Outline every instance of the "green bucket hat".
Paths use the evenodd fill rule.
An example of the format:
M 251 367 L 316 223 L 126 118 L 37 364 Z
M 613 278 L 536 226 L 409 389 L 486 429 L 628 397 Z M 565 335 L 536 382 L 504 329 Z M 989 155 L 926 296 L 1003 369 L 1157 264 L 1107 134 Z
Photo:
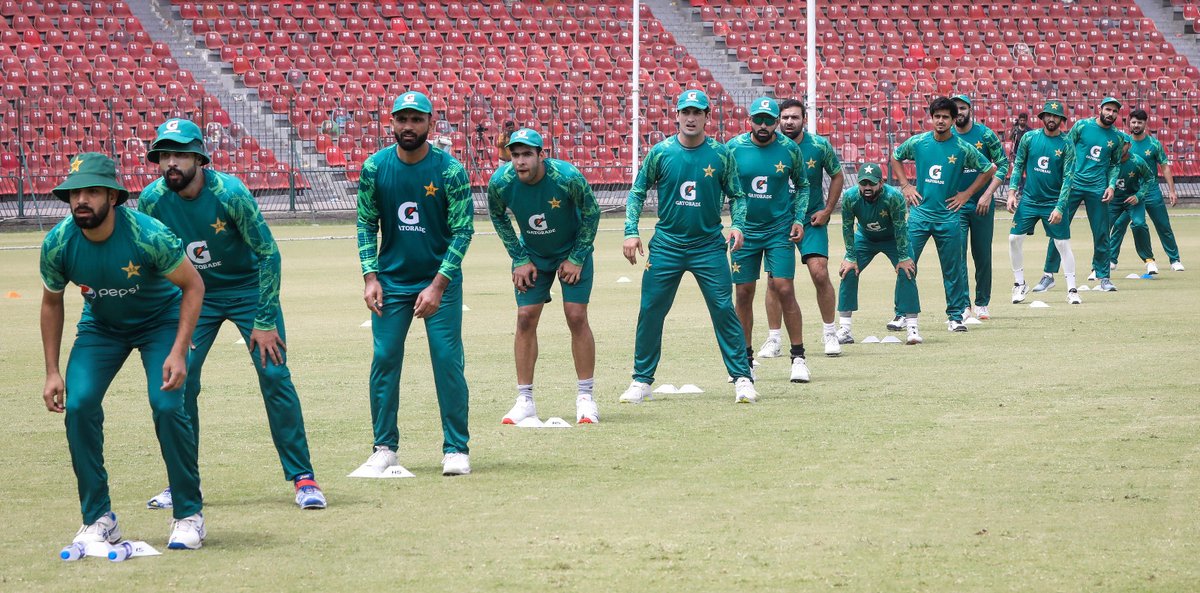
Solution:
M 873 163 L 864 163 L 859 169 L 858 182 L 868 181 L 873 184 L 879 184 L 882 179 L 882 169 L 880 165 Z
M 1043 108 L 1038 114 L 1038 118 L 1045 114 L 1055 115 L 1067 119 L 1061 102 L 1056 100 L 1047 100 Z
M 117 205 L 123 204 L 128 198 L 130 193 L 117 181 L 116 163 L 106 155 L 96 152 L 91 152 L 78 155 L 71 161 L 67 178 L 51 191 L 58 199 L 69 203 L 71 190 L 95 187 L 102 187 L 118 190 Z
M 423 93 L 414 91 L 410 91 L 402 94 L 395 99 L 391 112 L 393 114 L 403 110 L 412 110 L 428 114 L 432 114 L 432 104 L 428 97 Z
M 1099 106 L 1102 107 L 1105 105 L 1110 103 L 1115 104 L 1119 110 L 1122 106 L 1121 102 L 1113 97 L 1109 96 L 1104 98 L 1101 102 Z
M 522 128 L 513 133 L 505 146 L 510 147 L 518 144 L 530 146 L 536 148 L 543 148 L 543 138 L 537 131 L 527 128 Z
M 212 161 L 206 151 L 202 132 L 194 122 L 181 118 L 171 118 L 157 128 L 157 135 L 147 154 L 147 159 L 153 163 L 158 163 L 160 159 L 159 152 L 179 152 L 194 153 L 200 157 L 202 166 Z
M 696 89 L 690 89 L 682 92 L 678 97 L 676 111 L 681 111 L 689 107 L 697 108 L 702 110 L 706 110 L 710 108 L 710 104 L 709 99 L 704 92 Z
M 764 96 L 756 99 L 751 103 L 751 107 L 749 114 L 751 117 L 762 114 L 768 115 L 776 119 L 780 118 L 780 110 L 777 102 L 773 99 Z

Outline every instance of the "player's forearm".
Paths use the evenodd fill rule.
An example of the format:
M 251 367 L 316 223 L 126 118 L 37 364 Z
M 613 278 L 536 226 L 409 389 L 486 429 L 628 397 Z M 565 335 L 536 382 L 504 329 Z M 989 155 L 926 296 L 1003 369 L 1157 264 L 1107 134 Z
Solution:
M 902 190 L 911 184 L 907 177 L 902 163 L 893 157 L 889 161 L 889 165 L 896 179 L 899 186 Z
M 746 216 L 747 206 L 745 196 L 738 195 L 731 198 L 730 202 L 731 222 L 731 229 L 735 229 L 740 231 L 744 230 L 746 222 Z
M 626 202 L 626 215 L 624 229 L 624 238 L 639 237 L 638 223 L 644 205 L 645 195 L 644 191 L 640 193 L 633 190 L 631 190 Z
M 360 215 L 357 225 L 357 242 L 361 269 L 363 274 L 374 273 L 378 271 L 378 239 L 379 225 L 377 219 L 365 219 Z
M 1003 184 L 1003 180 L 995 176 L 988 185 L 987 189 L 985 193 L 991 197 L 993 202 L 999 197 L 996 194 L 996 190 L 1000 188 Z M 1004 199 L 1001 196 L 999 199 Z
M 461 265 L 471 241 L 473 233 L 473 225 L 465 229 L 461 228 L 454 232 L 453 236 L 438 271 L 438 275 L 446 278 L 447 280 L 455 278 L 461 272 Z
M 281 258 L 277 248 L 267 256 L 259 255 L 258 274 L 259 295 L 254 323 L 254 329 L 268 331 L 276 329 L 276 316 L 275 312 L 278 308 L 281 282 Z
M 841 170 L 831 177 L 829 190 L 827 195 L 826 204 L 823 211 L 827 216 L 832 216 L 836 209 L 839 203 L 839 198 L 842 194 L 845 178 L 844 173 Z
M 1164 164 L 1162 167 L 1163 176 L 1165 180 L 1170 193 L 1174 194 L 1176 191 L 1170 164 Z M 1153 181 L 1157 186 L 1157 177 Z
M 984 186 L 994 181 L 995 167 L 993 164 L 988 170 L 983 171 L 967 189 L 966 193 L 972 196 L 976 195 Z
M 44 352 L 45 370 L 47 375 L 58 374 L 60 370 L 60 356 L 65 314 L 62 293 L 50 293 L 44 292 L 40 315 L 40 329 Z
M 180 305 L 180 312 L 176 338 L 171 353 L 186 357 L 202 306 L 205 289 L 203 282 L 198 273 L 192 270 L 192 277 L 182 288 L 182 297 Z
M 504 213 L 497 214 L 493 211 L 490 217 L 494 228 L 497 234 L 511 259 L 518 265 L 520 265 L 528 261 L 528 255 L 526 250 L 516 233 L 512 227 L 511 219 Z
M 594 244 L 600 220 L 600 212 L 598 203 L 594 196 L 589 188 L 582 197 L 575 201 L 581 217 L 580 227 L 568 259 L 576 265 L 583 265 L 586 259 L 594 250 Z

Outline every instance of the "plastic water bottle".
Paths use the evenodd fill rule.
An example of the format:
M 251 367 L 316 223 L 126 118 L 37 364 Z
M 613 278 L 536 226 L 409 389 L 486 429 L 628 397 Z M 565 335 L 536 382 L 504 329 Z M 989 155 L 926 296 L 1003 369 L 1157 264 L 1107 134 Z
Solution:
M 86 545 L 82 542 L 73 542 L 73 543 L 63 548 L 60 554 L 60 558 L 65 561 L 74 561 L 79 560 L 85 556 L 86 550 Z
M 113 549 L 108 554 L 109 560 L 115 562 L 121 562 L 133 556 L 134 549 L 132 544 L 128 542 L 123 542 L 113 546 Z

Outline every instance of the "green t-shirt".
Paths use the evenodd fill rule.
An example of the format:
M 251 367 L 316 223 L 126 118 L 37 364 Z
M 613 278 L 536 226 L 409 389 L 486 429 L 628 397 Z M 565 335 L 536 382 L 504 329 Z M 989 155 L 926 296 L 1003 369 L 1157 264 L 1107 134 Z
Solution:
M 1109 187 L 1115 187 L 1124 141 L 1120 132 L 1115 127 L 1103 128 L 1093 117 L 1076 122 L 1067 135 L 1067 139 L 1075 145 L 1076 165 L 1072 177 L 1072 189 L 1084 190 L 1099 194 Z
M 543 160 L 546 174 L 535 184 L 526 184 L 519 179 L 510 162 L 496 170 L 488 184 L 488 204 L 491 221 L 516 267 L 531 262 L 540 270 L 555 270 L 565 259 L 581 266 L 592 252 L 600 216 L 598 203 L 590 186 L 578 169 L 566 161 L 548 158 Z M 514 232 L 507 211 L 511 211 L 516 219 L 520 237 Z
M 141 193 L 137 206 L 138 210 L 163 222 L 186 244 L 185 253 L 205 281 L 205 298 L 256 296 L 258 301 L 254 329 L 274 330 L 279 299 L 281 264 L 279 250 L 252 194 L 237 177 L 210 169 L 203 169 L 204 185 L 196 199 L 186 199 L 168 188 L 161 178 L 152 183 Z
M 823 173 L 833 177 L 842 171 L 839 159 L 830 142 L 824 137 L 804 131 L 798 142 L 802 155 L 802 160 L 809 190 L 805 222 L 810 221 L 814 213 L 824 208 L 827 204 L 822 195 L 823 187 Z
M 1009 161 L 1004 151 L 1003 145 L 997 134 L 982 123 L 973 121 L 970 129 L 962 134 L 956 126 L 952 127 L 953 133 L 979 150 L 989 161 L 997 166 L 994 178 L 1003 181 L 1007 176 L 1009 169 Z M 971 167 L 966 167 L 960 181 L 958 191 L 965 191 L 976 181 L 981 171 Z M 986 189 L 986 185 L 970 198 L 967 204 L 977 204 L 978 200 Z
M 808 181 L 804 175 L 799 148 L 791 139 L 777 133 L 774 141 L 764 147 L 754 143 L 749 132 L 736 137 L 725 144 L 736 160 L 741 185 L 746 197 L 746 225 L 743 230 L 747 235 L 764 236 L 781 233 L 786 234 L 793 223 L 803 224 L 808 196 Z
M 678 136 L 673 136 L 652 147 L 643 162 L 627 199 L 625 238 L 639 237 L 638 222 L 648 191 L 652 188 L 657 190 L 659 219 L 656 225 L 655 240 L 682 249 L 710 245 L 714 239 L 720 240 L 723 226 L 721 217 L 725 196 L 729 196 L 732 221 L 731 227 L 740 230 L 745 229 L 746 201 L 742 190 L 736 161 L 725 145 L 710 137 L 694 149 L 679 145 Z
M 115 219 L 113 234 L 102 242 L 94 242 L 86 238 L 71 216 L 58 223 L 44 238 L 40 260 L 40 273 L 47 291 L 62 293 L 70 281 L 78 285 L 85 301 L 80 324 L 93 323 L 115 331 L 128 332 L 149 324 L 178 319 L 181 290 L 166 278 L 185 260 L 181 241 L 162 222 L 124 206 L 115 206 L 108 215 Z
M 358 190 L 357 237 L 362 274 L 375 273 L 385 293 L 414 294 L 428 286 L 438 273 L 455 282 L 461 278 L 461 263 L 473 235 L 473 208 L 468 177 L 462 164 L 448 153 L 430 145 L 426 156 L 416 164 L 406 164 L 399 159 L 396 146 L 392 145 L 375 153 L 364 162 Z
M 972 145 L 952 134 L 947 140 L 938 141 L 932 132 L 926 132 L 911 137 L 894 150 L 893 157 L 898 161 L 914 160 L 916 167 L 916 176 L 913 182 L 923 201 L 912 209 L 912 217 L 932 222 L 949 222 L 957 219 L 958 214 L 947 207 L 945 201 L 960 192 L 961 181 L 966 169 L 973 169 L 980 172 L 989 170 L 993 164 Z
M 872 202 L 863 198 L 858 187 L 850 188 L 842 193 L 842 215 L 843 237 L 847 250 L 844 260 L 851 262 L 856 262 L 854 245 L 856 237 L 855 220 L 859 221 L 857 236 L 872 241 L 895 241 L 901 262 L 910 259 L 910 252 L 906 218 L 907 214 L 905 200 L 902 194 L 896 187 L 882 184 L 880 192 Z
M 1121 202 L 1135 194 L 1140 202 L 1144 202 L 1152 187 L 1157 185 L 1157 177 L 1154 171 L 1145 160 L 1136 154 L 1130 154 L 1128 159 L 1121 164 L 1114 194 L 1113 204 Z
M 1155 180 L 1146 197 L 1152 201 L 1156 200 L 1161 202 L 1163 196 L 1157 178 L 1161 166 L 1170 166 L 1170 161 L 1160 141 L 1150 134 L 1146 134 L 1142 140 L 1133 139 L 1131 153 L 1141 157 L 1151 167 L 1155 174 Z
M 1032 205 L 1045 207 L 1053 206 L 1062 213 L 1070 193 L 1072 175 L 1074 170 L 1075 152 L 1074 144 L 1067 141 L 1066 134 L 1061 133 L 1055 136 L 1046 136 L 1044 129 L 1030 130 L 1023 135 L 1015 154 L 1013 173 L 1010 179 L 1009 189 L 1017 190 L 1023 175 L 1026 183 L 1022 192 L 1022 201 L 1028 201 Z

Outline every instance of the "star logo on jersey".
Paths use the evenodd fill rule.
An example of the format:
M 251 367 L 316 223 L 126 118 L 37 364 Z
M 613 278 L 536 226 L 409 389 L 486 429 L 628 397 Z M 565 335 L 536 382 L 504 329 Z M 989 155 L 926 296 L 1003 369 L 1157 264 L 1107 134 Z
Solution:
M 645 265 L 645 269 L 648 270 L 652 267 L 652 265 L 648 260 Z
M 561 201 L 557 198 L 553 198 L 548 202 L 552 209 L 555 209 L 560 208 Z
M 781 162 L 783 161 L 780 161 L 774 165 L 777 173 L 781 173 L 785 172 L 786 168 L 786 166 Z
M 731 266 L 731 271 L 734 273 L 740 273 L 741 268 L 740 264 L 734 262 Z
M 217 217 L 215 224 L 208 225 L 214 228 L 214 234 L 218 234 L 226 230 L 226 223 Z
M 431 180 L 428 185 L 422 187 L 425 191 L 425 197 L 429 197 L 436 196 L 437 188 Z
M 710 164 L 704 169 L 703 170 L 705 173 L 705 177 L 712 177 L 715 170 Z
M 75 159 L 71 161 L 70 166 L 69 173 L 75 173 L 79 172 L 81 166 L 84 160 L 80 157 L 76 157 Z
M 975 148 L 978 150 L 982 150 L 983 146 L 983 144 L 981 141 L 977 141 L 975 144 Z
M 1107 142 L 1107 146 L 1108 148 L 1112 148 L 1114 146 L 1114 142 L 1110 140 L 1110 141 Z
M 807 168 L 811 169 L 816 167 L 816 161 L 813 159 L 809 159 L 806 163 Z
M 1152 152 L 1151 150 L 1147 149 L 1144 153 L 1147 157 L 1151 156 Z
M 957 160 L 957 156 L 952 155 L 947 158 L 949 163 L 954 164 L 955 164 Z
M 882 218 L 886 218 L 890 216 L 888 210 L 884 210 L 880 212 L 880 217 Z
M 1057 157 L 1061 157 L 1063 153 L 1063 151 L 1061 150 L 1055 150 L 1055 156 Z
M 1134 178 L 1136 175 L 1136 171 L 1130 171 L 1129 176 L 1130 178 Z
M 131 278 L 134 276 L 141 276 L 139 271 L 141 266 L 135 264 L 130 260 L 127 266 L 119 269 L 127 273 L 127 278 Z

